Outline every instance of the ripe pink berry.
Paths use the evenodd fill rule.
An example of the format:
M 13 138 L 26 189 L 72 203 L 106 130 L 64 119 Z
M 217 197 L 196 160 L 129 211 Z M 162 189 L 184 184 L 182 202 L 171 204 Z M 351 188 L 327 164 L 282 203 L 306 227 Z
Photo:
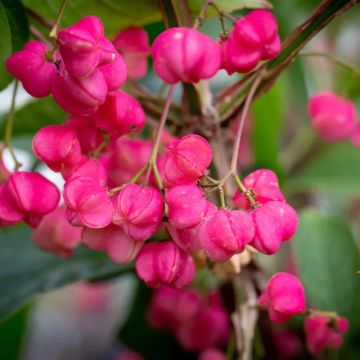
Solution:
M 107 83 L 102 72 L 100 70 L 96 69 L 87 77 L 79 79 L 73 77 L 60 65 L 60 69 L 54 79 L 52 89 L 53 97 L 61 108 L 72 115 L 79 116 L 86 116 L 94 114 L 105 101 L 108 90 Z
M 200 223 L 196 226 L 191 228 L 182 230 L 175 227 L 169 224 L 167 225 L 167 229 L 171 237 L 179 247 L 186 251 L 191 253 L 200 250 L 201 246 L 199 237 L 199 233 L 201 225 L 206 218 L 217 211 L 217 207 L 208 201 L 206 212 Z
M 191 256 L 181 249 L 172 241 L 166 241 L 159 243 L 146 243 L 136 259 L 136 271 L 138 276 L 145 282 L 147 286 L 155 288 L 165 284 L 176 288 L 181 288 L 190 284 L 195 274 L 195 265 Z
M 281 192 L 276 174 L 272 171 L 267 169 L 260 169 L 251 173 L 244 178 L 243 183 L 247 189 L 251 189 L 255 194 L 255 198 L 258 203 L 265 203 L 269 201 L 279 201 L 283 202 L 286 200 Z M 237 191 L 233 198 L 234 203 L 237 207 L 245 209 L 249 209 L 251 205 L 249 201 L 245 195 L 239 191 Z
M 165 186 L 170 187 L 177 185 L 189 184 L 194 183 L 202 176 L 205 175 L 206 169 L 210 165 L 212 158 L 212 151 L 210 145 L 205 139 L 198 135 L 190 134 L 178 139 L 174 140 L 167 146 L 163 171 L 164 173 L 164 178 Z
M 128 74 L 128 71 L 124 60 L 119 53 L 115 52 L 115 56 L 113 61 L 111 63 L 103 65 L 98 68 L 102 73 L 107 84 L 108 91 L 112 91 L 116 90 L 126 82 Z
M 218 211 L 206 218 L 200 228 L 199 237 L 201 246 L 206 253 L 215 261 L 221 261 L 229 259 L 232 255 L 240 253 L 244 250 L 246 244 L 250 243 L 254 236 L 254 224 L 251 216 L 247 213 L 239 210 L 237 211 L 233 211 L 226 209 L 219 209 Z
M 203 219 L 207 211 L 208 203 L 203 192 L 196 185 L 179 185 L 181 186 L 176 186 L 168 190 L 165 194 L 165 201 L 168 206 L 168 215 L 169 223 L 176 228 L 181 230 L 192 228 L 199 224 Z
M 129 77 L 134 80 L 142 78 L 147 72 L 148 67 L 147 58 L 150 53 L 150 49 L 148 37 L 147 33 L 142 28 L 136 27 L 130 27 L 123 30 L 114 38 L 113 43 L 116 49 L 123 55 L 126 65 L 128 69 Z
M 39 41 L 30 41 L 25 44 L 23 49 L 11 55 L 6 62 L 6 68 L 14 77 L 21 81 L 26 91 L 32 96 L 41 98 L 50 95 L 52 90 L 52 83 L 56 74 L 56 66 L 46 58 L 46 54 L 49 50 L 48 46 Z
M 165 30 L 155 40 L 152 46 L 152 52 L 154 64 L 154 70 L 161 79 L 167 83 L 174 84 L 180 81 L 189 83 L 190 82 L 196 83 L 201 79 L 207 79 L 212 77 L 219 70 L 221 63 L 221 50 L 219 44 L 209 37 L 194 29 L 182 27 L 176 27 Z
M 302 348 L 302 343 L 299 337 L 294 333 L 289 330 L 278 330 L 273 333 L 274 342 L 276 346 L 277 351 L 281 358 L 282 359 L 293 359 L 301 354 Z
M 113 223 L 122 227 L 129 236 L 138 241 L 145 241 L 155 234 L 155 232 L 160 228 L 163 211 L 163 203 L 160 191 L 153 187 L 147 187 L 134 184 L 127 184 L 114 196 L 113 201 L 114 208 Z
M 95 229 L 85 228 L 83 232 L 82 242 L 90 248 L 99 251 L 106 251 L 111 260 L 117 263 L 123 264 L 133 261 L 142 247 L 143 244 L 134 240 L 125 234 L 125 232 L 119 227 L 112 224 L 102 229 Z
M 333 142 L 339 141 L 344 139 L 351 135 L 356 125 L 356 110 L 354 105 L 349 101 L 331 92 L 320 92 L 310 98 L 308 104 L 308 111 L 312 124 L 312 125 L 321 138 L 326 141 Z
M 220 350 L 216 348 L 209 348 L 201 352 L 198 358 L 198 360 L 226 360 L 227 358 L 224 353 Z
M 282 242 L 290 239 L 295 233 L 298 227 L 298 216 L 295 210 L 289 205 L 283 202 L 277 201 L 269 201 L 252 211 L 255 228 L 255 236 L 251 244 L 251 245 L 264 254 L 271 255 L 277 252 Z
M 163 330 L 169 330 L 174 331 L 182 323 L 187 323 L 191 321 L 203 304 L 203 302 L 199 294 L 192 290 L 177 289 L 164 286 L 154 290 L 151 301 L 147 317 L 149 323 L 152 327 Z
M 277 29 L 277 23 L 276 19 L 271 12 L 264 10 L 255 10 L 237 21 L 233 31 L 223 45 L 223 66 L 230 74 L 236 71 L 243 73 L 254 69 L 260 60 L 267 60 L 273 58 L 278 55 L 281 49 L 281 44 Z
M 270 319 L 275 323 L 283 323 L 289 320 L 294 315 L 302 313 L 305 309 L 305 292 L 302 284 L 298 278 L 290 273 L 281 272 L 272 276 L 269 280 L 264 291 L 259 298 L 259 304 L 260 306 L 268 309 Z
M 92 118 L 92 119 L 97 127 L 110 133 L 115 136 L 119 136 L 140 131 L 143 127 L 145 123 L 145 114 L 139 102 L 129 95 L 122 91 L 118 90 L 108 94 L 107 99 Z
M 117 139 L 116 140 L 113 145 L 113 151 L 109 161 L 109 177 L 114 184 L 120 184 L 128 182 L 140 169 L 149 160 L 153 145 L 152 141 L 145 139 L 128 138 L 124 136 Z
M 112 203 L 106 190 L 99 184 L 97 180 L 90 177 L 83 176 L 71 177 L 65 184 L 64 189 L 64 201 L 68 208 L 67 211 L 67 217 L 69 222 L 75 226 L 85 226 L 91 228 L 103 228 L 109 225 L 111 222 L 113 210 Z
M 228 339 L 230 330 L 228 315 L 222 305 L 217 305 L 209 304 L 211 305 L 201 307 L 194 317 L 193 317 L 191 322 L 181 324 L 176 330 L 175 333 L 177 339 L 183 348 L 188 351 L 201 351 L 210 347 L 215 347 L 220 346 L 226 343 Z
M 104 41 L 104 31 L 102 21 L 98 18 L 94 16 L 88 16 L 83 18 L 76 24 L 64 29 L 60 30 L 57 36 L 57 43 L 64 63 L 67 70 L 71 76 L 78 78 L 83 78 L 89 76 L 96 68 L 100 64 L 107 64 L 114 60 L 116 51 L 115 48 L 109 48 L 107 41 L 109 40 Z
M 97 181 L 100 186 L 105 187 L 107 183 L 107 179 L 108 179 L 106 170 L 104 166 L 100 160 L 93 159 L 83 156 L 82 160 L 78 164 L 72 168 L 65 169 L 61 173 L 63 177 L 67 182 L 71 178 L 80 177 L 91 177 L 95 181 Z
M 67 120 L 67 126 L 75 130 L 78 139 L 82 150 L 83 154 L 87 154 L 96 150 L 104 140 L 100 130 L 95 127 L 89 119 L 85 118 L 71 118 Z
M 52 212 L 44 216 L 37 227 L 32 233 L 32 237 L 35 244 L 45 250 L 53 253 L 61 257 L 67 258 L 71 256 L 74 249 L 80 244 L 82 231 L 80 228 L 70 225 L 66 218 L 66 208 L 62 206 L 57 208 Z
M 304 324 L 304 329 L 306 337 L 306 341 L 307 347 L 310 353 L 318 357 L 324 350 L 329 349 L 337 349 L 341 347 L 343 343 L 343 337 L 348 328 L 348 320 L 343 317 L 338 317 L 335 321 L 335 325 L 331 325 L 331 319 L 324 317 L 316 315 L 306 316 Z
M 58 205 L 60 198 L 60 194 L 55 185 L 40 174 L 32 172 L 16 171 L 10 175 L 6 183 L 0 187 L 0 222 L 7 225 L 14 224 L 22 220 L 26 222 L 32 227 L 36 227 L 39 223 L 43 216 L 53 211 Z
M 82 158 L 81 150 L 79 140 L 78 140 L 76 131 L 65 125 L 50 125 L 42 128 L 34 135 L 32 146 L 34 154 L 52 170 L 58 172 L 76 166 Z

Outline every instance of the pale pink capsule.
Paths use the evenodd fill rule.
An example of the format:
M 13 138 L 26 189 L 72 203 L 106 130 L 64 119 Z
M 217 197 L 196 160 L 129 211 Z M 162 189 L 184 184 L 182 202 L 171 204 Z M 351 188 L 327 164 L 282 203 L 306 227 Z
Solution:
M 60 194 L 55 185 L 40 174 L 32 172 L 16 171 L 10 175 L 7 182 L 1 187 L 0 206 L 0 222 L 10 225 L 23 220 L 33 227 L 38 225 L 43 216 L 53 211 L 58 205 L 60 198 Z
M 356 110 L 354 104 L 347 100 L 331 92 L 320 92 L 310 98 L 308 104 L 308 111 L 312 125 L 320 137 L 325 141 L 334 142 L 343 140 L 352 134 L 356 126 Z
M 240 253 L 244 250 L 245 246 L 253 240 L 255 230 L 253 221 L 251 217 L 248 213 L 241 211 L 233 211 L 225 209 L 220 209 L 205 219 L 200 228 L 199 237 L 201 246 L 206 253 L 215 261 L 221 261 L 229 259 L 232 255 Z
M 139 79 L 146 75 L 148 67 L 147 58 L 150 53 L 150 49 L 148 37 L 147 33 L 142 28 L 136 27 L 130 27 L 123 30 L 114 38 L 113 43 L 116 49 L 123 55 L 126 65 L 128 69 L 129 77 L 135 80 Z
M 49 50 L 49 47 L 40 41 L 30 41 L 25 44 L 23 49 L 11 55 L 6 62 L 6 68 L 14 77 L 21 81 L 26 91 L 31 95 L 35 97 L 45 97 L 51 94 L 53 81 L 56 75 L 56 66 L 46 58 L 46 54 Z
M 50 125 L 42 128 L 36 133 L 33 139 L 32 146 L 34 154 L 51 169 L 56 172 L 63 171 L 64 169 L 76 166 L 82 158 L 81 150 L 79 140 L 78 140 L 76 131 L 67 126 L 57 125 Z
M 255 236 L 251 244 L 251 245 L 264 254 L 271 255 L 277 252 L 282 242 L 288 240 L 293 237 L 298 227 L 298 216 L 295 210 L 289 205 L 283 202 L 277 201 L 269 201 L 257 208 L 252 213 L 255 226 Z
M 200 189 L 200 188 L 194 185 L 179 185 L 181 186 L 176 186 L 168 190 L 165 194 L 165 201 L 168 206 L 168 215 L 169 223 L 176 228 L 181 230 L 192 228 L 198 225 L 203 219 L 207 211 L 208 203 L 204 194 Z
M 73 77 L 62 67 L 61 67 L 54 79 L 52 89 L 53 97 L 61 108 L 72 115 L 79 116 L 87 116 L 95 113 L 101 105 L 105 102 L 108 90 L 107 83 L 101 71 L 96 69 L 87 77 L 79 79 Z
M 112 154 L 109 161 L 109 176 L 114 184 L 120 184 L 128 182 L 140 169 L 149 160 L 153 144 L 151 140 L 131 138 L 124 136 L 119 138 L 114 142 Z
M 192 258 L 189 254 L 182 250 L 172 241 L 166 241 L 159 243 L 146 243 L 136 259 L 136 271 L 139 277 L 145 282 L 147 286 L 155 288 L 164 285 L 180 288 L 187 286 L 191 283 L 195 274 L 195 265 Z
M 255 200 L 259 203 L 265 203 L 269 201 L 279 201 L 283 202 L 285 199 L 280 189 L 278 179 L 276 175 L 273 171 L 266 169 L 260 169 L 251 173 L 244 178 L 243 183 L 246 188 L 250 189 L 254 192 L 255 196 Z M 237 207 L 245 209 L 249 209 L 251 205 L 249 201 L 245 195 L 238 190 L 233 197 L 233 202 Z
M 71 256 L 74 249 L 80 244 L 82 231 L 80 228 L 72 226 L 66 219 L 66 208 L 62 206 L 57 208 L 52 212 L 44 216 L 35 230 L 33 230 L 32 235 L 33 241 L 40 247 L 45 250 L 53 253 L 61 257 L 67 258 Z
M 223 307 L 204 306 L 196 313 L 191 322 L 181 324 L 175 331 L 175 335 L 181 346 L 188 351 L 201 351 L 210 347 L 221 346 L 227 342 L 229 335 L 229 318 Z M 203 330 L 207 328 L 207 332 Z
M 177 289 L 164 286 L 154 290 L 147 316 L 148 321 L 151 326 L 158 329 L 174 331 L 181 323 L 187 323 L 191 321 L 203 304 L 203 302 L 199 294 L 192 290 Z
M 216 348 L 209 348 L 201 352 L 198 358 L 198 360 L 226 360 L 227 358 L 225 354 L 220 350 Z
M 160 228 L 163 211 L 163 203 L 160 191 L 153 187 L 147 187 L 134 184 L 126 184 L 113 198 L 114 212 L 112 221 L 115 224 L 122 227 L 129 236 L 138 241 L 145 241 L 155 234 L 155 232 Z
M 277 28 L 277 22 L 272 13 L 266 10 L 256 10 L 236 21 L 233 31 L 223 46 L 223 66 L 229 73 L 238 72 L 247 72 L 255 68 L 260 60 L 267 60 L 273 58 L 279 54 L 281 49 L 281 44 Z
M 176 27 L 165 30 L 155 40 L 152 46 L 152 52 L 154 63 L 154 69 L 158 76 L 164 81 L 171 84 L 179 82 L 197 82 L 201 79 L 207 79 L 212 77 L 219 70 L 221 63 L 221 50 L 219 44 L 209 37 L 194 29 L 182 27 Z
M 201 136 L 193 134 L 189 134 L 177 140 L 177 139 L 170 143 L 167 147 L 165 156 L 164 169 L 163 167 L 165 185 L 168 187 L 179 185 L 195 183 L 201 176 L 205 175 L 206 169 L 210 165 L 212 158 L 212 151 L 208 142 Z
M 201 226 L 202 222 L 209 216 L 217 211 L 217 207 L 211 203 L 208 203 L 207 206 L 206 213 L 201 221 L 197 226 L 184 230 L 176 228 L 168 223 L 167 229 L 171 237 L 179 247 L 186 251 L 191 253 L 201 249 L 201 246 L 199 237 L 199 233 Z
M 296 276 L 288 273 L 281 272 L 272 276 L 269 280 L 264 291 L 259 298 L 259 305 L 268 309 L 270 319 L 276 323 L 283 323 L 289 320 L 293 316 L 302 313 L 305 309 L 305 292 L 302 284 Z
M 143 127 L 145 123 L 145 113 L 140 104 L 136 99 L 122 91 L 118 90 L 108 94 L 106 100 L 93 117 L 92 120 L 97 127 L 110 133 L 114 136 L 119 136 L 140 131 Z
M 78 176 L 85 177 L 91 177 L 95 181 L 97 181 L 99 185 L 103 187 L 106 186 L 108 179 L 106 169 L 100 160 L 93 159 L 83 156 L 82 160 L 78 164 L 72 168 L 64 169 L 61 173 L 64 179 L 67 181 L 71 178 L 80 177 Z
M 76 24 L 64 29 L 60 30 L 57 36 L 57 42 L 59 49 L 61 55 L 67 70 L 71 75 L 77 78 L 83 78 L 91 74 L 99 64 L 105 64 L 111 62 L 115 57 L 115 48 L 109 49 L 108 40 L 104 39 L 104 32 L 103 25 L 100 19 L 94 16 L 88 16 L 83 18 Z
M 67 122 L 67 126 L 75 130 L 77 135 L 83 154 L 87 154 L 96 150 L 104 140 L 100 130 L 95 127 L 89 119 L 85 118 L 70 118 Z
M 343 343 L 343 339 L 344 335 L 348 328 L 348 320 L 343 317 L 338 317 L 335 322 L 335 326 L 331 325 L 331 319 L 317 315 L 306 316 L 304 324 L 304 329 L 306 337 L 306 341 L 307 347 L 310 353 L 316 356 L 321 355 L 325 350 L 330 349 L 334 350 L 340 348 Z
M 109 225 L 111 222 L 113 210 L 112 203 L 106 190 L 100 186 L 97 180 L 90 177 L 81 176 L 71 178 L 65 183 L 64 190 L 64 201 L 68 208 L 67 211 L 67 217 L 70 223 L 76 226 L 85 226 L 91 228 L 103 228 Z

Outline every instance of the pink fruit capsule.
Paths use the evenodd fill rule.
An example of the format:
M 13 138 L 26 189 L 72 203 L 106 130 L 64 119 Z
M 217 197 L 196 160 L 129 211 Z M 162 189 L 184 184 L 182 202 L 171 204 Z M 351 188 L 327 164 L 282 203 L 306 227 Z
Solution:
M 127 184 L 113 197 L 114 212 L 112 221 L 115 224 L 122 227 L 129 236 L 138 241 L 145 241 L 155 234 L 155 232 L 160 228 L 163 211 L 163 204 L 161 194 L 156 188 L 152 187 L 141 186 L 136 184 Z
M 141 28 L 133 26 L 135 27 L 129 27 L 123 30 L 114 38 L 113 43 L 116 49 L 123 55 L 126 65 L 128 69 L 129 77 L 134 80 L 139 79 L 146 75 L 148 67 L 147 58 L 150 53 L 150 49 L 148 37 L 147 33 Z
M 298 216 L 295 210 L 289 205 L 283 202 L 277 201 L 269 201 L 252 211 L 255 228 L 255 236 L 251 244 L 251 245 L 264 254 L 271 255 L 277 252 L 282 242 L 290 239 L 295 233 L 298 227 Z
M 155 40 L 152 46 L 152 53 L 154 64 L 154 70 L 161 79 L 167 83 L 174 84 L 180 81 L 189 83 L 195 83 L 202 79 L 212 78 L 219 69 L 221 64 L 221 52 L 220 45 L 211 38 L 195 29 L 180 27 L 175 27 L 166 30 L 159 35 Z
M 60 66 L 60 69 L 54 79 L 52 89 L 53 97 L 61 108 L 67 112 L 75 116 L 88 116 L 94 114 L 105 101 L 108 90 L 107 83 L 102 72 L 100 70 L 96 69 L 87 77 L 80 79 L 73 77 L 65 70 L 63 66 Z
M 145 282 L 147 286 L 155 288 L 162 285 L 166 285 L 177 288 L 181 288 L 190 284 L 195 274 L 195 265 L 192 258 L 189 254 L 182 250 L 172 241 L 166 241 L 159 243 L 146 243 L 140 252 L 136 260 L 136 271 L 139 277 Z
M 60 194 L 55 185 L 40 174 L 32 172 L 16 171 L 10 175 L 7 181 L 0 189 L 0 222 L 10 225 L 23 220 L 33 227 L 38 225 L 43 216 L 53 211 L 58 205 L 60 198 Z
M 203 219 L 207 211 L 208 203 L 203 192 L 196 185 L 179 185 L 181 186 L 176 186 L 168 190 L 165 194 L 165 201 L 168 206 L 168 215 L 169 223 L 176 228 L 181 230 L 192 228 L 198 225 Z
M 272 13 L 266 10 L 256 10 L 236 21 L 233 31 L 223 45 L 223 66 L 229 73 L 238 72 L 244 73 L 254 69 L 260 60 L 267 60 L 276 57 L 280 52 L 281 48 L 281 44 L 277 29 L 277 22 Z
M 319 356 L 323 352 L 328 349 L 334 350 L 340 348 L 343 343 L 343 339 L 344 335 L 348 328 L 348 320 L 343 317 L 338 317 L 335 321 L 335 325 L 331 325 L 331 319 L 322 316 L 316 315 L 306 316 L 304 324 L 304 329 L 306 337 L 306 344 L 309 351 L 312 355 Z
M 64 206 L 60 206 L 50 213 L 44 216 L 36 229 L 32 233 L 33 242 L 43 249 L 64 258 L 67 258 L 71 256 L 74 249 L 80 244 L 82 231 L 80 228 L 72 226 L 66 219 L 66 209 Z
M 205 219 L 200 228 L 199 237 L 201 246 L 206 253 L 215 261 L 221 261 L 229 259 L 232 255 L 240 253 L 244 250 L 246 244 L 250 243 L 253 239 L 255 230 L 253 221 L 251 217 L 248 213 L 241 211 L 235 211 L 224 209 L 220 209 Z
M 68 168 L 72 168 L 78 164 L 82 158 L 81 150 L 79 140 L 78 140 L 76 131 L 65 125 L 50 125 L 42 128 L 34 135 L 32 146 L 34 154 L 51 169 L 56 172 L 63 171 Z
M 269 280 L 264 291 L 259 298 L 259 305 L 268 309 L 270 318 L 274 323 L 283 323 L 289 320 L 293 316 L 302 313 L 305 309 L 305 292 L 302 284 L 296 276 L 288 273 L 281 272 L 272 276 Z
M 91 228 L 103 228 L 109 225 L 111 222 L 113 210 L 112 203 L 106 190 L 100 186 L 97 180 L 93 178 L 85 176 L 71 177 L 65 184 L 64 189 L 64 201 L 68 208 L 67 211 L 67 218 L 69 222 L 75 226 L 85 226 Z
M 212 151 L 208 142 L 201 136 L 193 134 L 189 134 L 179 139 L 174 140 L 167 146 L 163 171 L 164 173 L 164 178 L 165 186 L 170 187 L 177 185 L 189 184 L 194 183 L 202 176 L 205 175 L 206 169 L 210 165 L 212 158 Z
M 343 140 L 348 137 L 351 136 L 356 126 L 356 110 L 354 104 L 347 100 L 331 92 L 319 92 L 310 98 L 308 104 L 308 111 L 312 125 L 320 137 L 325 141 L 334 142 Z
M 199 356 L 198 360 L 225 360 L 226 358 L 225 354 L 219 349 L 215 348 L 207 348 L 207 349 L 201 352 Z
M 48 46 L 41 42 L 32 40 L 26 43 L 23 49 L 11 55 L 6 62 L 6 68 L 14 77 L 21 81 L 26 91 L 32 96 L 41 98 L 50 95 L 52 90 L 52 83 L 56 74 L 56 65 L 47 59 L 46 54 L 49 50 Z
M 116 137 L 126 134 L 140 131 L 143 127 L 145 123 L 145 114 L 139 102 L 129 95 L 122 91 L 118 90 L 108 94 L 106 100 L 93 117 L 92 120 L 97 127 L 110 133 Z
M 83 78 L 89 76 L 96 68 L 100 64 L 104 64 L 109 63 L 114 60 L 116 51 L 113 47 L 109 49 L 108 40 L 104 39 L 104 32 L 103 25 L 100 19 L 94 16 L 88 16 L 83 18 L 76 24 L 64 29 L 60 30 L 57 36 L 57 42 L 63 61 L 68 72 L 75 78 Z
M 255 196 L 255 200 L 259 203 L 264 203 L 270 201 L 286 201 L 280 189 L 278 179 L 276 175 L 273 171 L 266 169 L 260 169 L 251 173 L 244 178 L 243 183 L 246 188 L 250 189 L 254 192 Z M 245 195 L 239 191 L 237 191 L 233 198 L 234 203 L 237 207 L 245 209 L 249 209 L 251 204 Z

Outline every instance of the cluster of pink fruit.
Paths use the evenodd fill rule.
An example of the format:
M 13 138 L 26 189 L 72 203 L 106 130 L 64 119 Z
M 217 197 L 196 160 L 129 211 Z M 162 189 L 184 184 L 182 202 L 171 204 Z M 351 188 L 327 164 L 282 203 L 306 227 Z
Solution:
M 164 133 L 155 153 L 152 141 L 132 138 L 127 135 L 141 130 L 145 123 L 145 113 L 138 101 L 118 88 L 125 83 L 128 75 L 133 79 L 141 78 L 147 71 L 147 60 L 150 50 L 146 34 L 141 28 L 126 29 L 111 42 L 104 37 L 103 25 L 98 18 L 90 16 L 57 33 L 55 49 L 33 40 L 7 60 L 7 68 L 23 85 L 30 94 L 37 97 L 52 95 L 61 108 L 73 116 L 63 125 L 49 125 L 38 131 L 33 140 L 33 153 L 52 170 L 61 173 L 65 181 L 63 196 L 65 204 L 58 207 L 61 195 L 55 186 L 39 174 L 20 171 L 2 174 L 8 179 L 1 184 L 0 219 L 2 225 L 10 225 L 25 220 L 34 229 L 34 240 L 40 247 L 65 257 L 70 256 L 74 248 L 82 243 L 97 251 L 105 251 L 114 262 L 127 263 L 135 260 L 136 273 L 150 287 L 170 286 L 174 288 L 183 288 L 191 283 L 195 274 L 194 253 L 201 251 L 212 261 L 226 261 L 249 246 L 266 255 L 275 254 L 282 243 L 294 235 L 298 226 L 298 213 L 285 201 L 275 174 L 263 168 L 248 175 L 233 200 L 237 210 L 217 206 L 209 201 L 202 186 L 212 160 L 212 150 L 206 139 L 193 133 L 175 139 Z M 151 48 L 155 71 L 165 83 L 192 82 L 210 78 L 222 67 L 230 73 L 251 71 L 260 61 L 274 58 L 281 50 L 275 17 L 268 11 L 256 10 L 236 22 L 233 30 L 227 39 L 217 42 L 195 29 L 181 27 L 167 29 L 157 37 Z M 189 350 L 205 351 L 221 345 L 228 339 L 229 329 L 228 319 L 217 295 L 204 299 L 192 291 L 161 288 L 154 293 L 150 321 L 155 326 L 172 331 L 183 347 Z M 281 273 L 272 277 L 259 301 L 260 306 L 267 309 L 272 320 L 280 324 L 305 310 L 304 290 L 298 279 L 290 274 Z M 339 347 L 346 327 L 342 319 L 335 329 L 329 327 L 327 320 L 307 319 L 305 330 L 316 343 L 310 342 L 310 351 L 317 353 L 326 347 Z M 165 229 L 172 240 L 149 241 L 155 234 Z M 187 313 L 175 314 L 177 307 L 186 308 Z M 205 322 L 212 333 L 202 333 Z M 155 155 L 155 164 L 149 162 Z

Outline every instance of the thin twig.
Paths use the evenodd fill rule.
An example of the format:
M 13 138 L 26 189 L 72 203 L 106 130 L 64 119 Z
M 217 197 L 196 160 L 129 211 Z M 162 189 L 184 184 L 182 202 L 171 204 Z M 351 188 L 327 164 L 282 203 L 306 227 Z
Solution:
M 4 138 L 4 144 L 8 149 L 11 156 L 15 164 L 15 170 L 17 170 L 22 166 L 21 162 L 19 162 L 17 158 L 12 145 L 12 141 L 13 125 L 15 112 L 16 98 L 18 87 L 18 82 L 19 81 L 15 80 L 14 85 L 12 97 L 11 105 L 8 117 L 6 124 Z
M 48 40 L 37 28 L 32 25 L 30 25 L 30 32 L 32 36 L 36 39 L 41 41 L 46 44 L 46 45 L 51 46 L 51 44 Z
M 28 14 L 30 16 L 41 24 L 43 25 L 50 30 L 53 28 L 54 24 L 53 22 L 45 18 L 30 8 L 26 8 L 26 11 Z
M 63 0 L 63 1 L 60 8 L 53 26 L 50 32 L 49 36 L 52 38 L 56 39 L 60 24 L 62 16 L 64 12 L 66 6 L 68 2 L 68 0 Z

